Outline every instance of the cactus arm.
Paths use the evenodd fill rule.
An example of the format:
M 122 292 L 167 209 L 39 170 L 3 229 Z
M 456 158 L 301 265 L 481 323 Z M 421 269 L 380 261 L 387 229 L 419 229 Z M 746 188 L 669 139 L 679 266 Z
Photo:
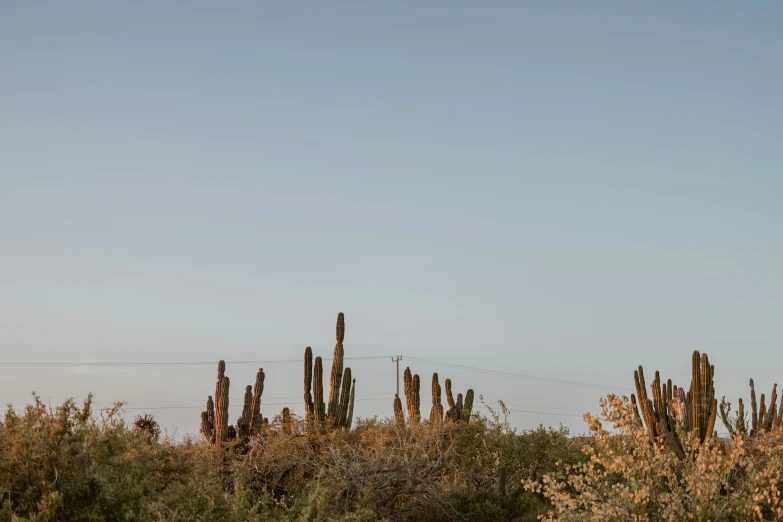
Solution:
M 395 420 L 398 425 L 404 425 L 405 421 L 404 419 L 404 415 L 401 401 L 398 394 L 395 394 L 394 403 L 394 412 Z
M 353 416 L 356 385 L 356 381 L 357 380 L 353 379 L 351 387 L 350 398 L 347 418 L 346 425 L 346 429 L 351 429 Z

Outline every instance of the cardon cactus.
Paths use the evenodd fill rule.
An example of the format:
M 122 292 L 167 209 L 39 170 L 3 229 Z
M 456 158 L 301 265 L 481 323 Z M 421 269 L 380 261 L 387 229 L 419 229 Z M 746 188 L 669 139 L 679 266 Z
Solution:
M 455 402 L 453 398 L 452 387 L 452 382 L 448 377 L 445 382 L 445 386 L 447 402 L 450 410 L 455 407 Z
M 714 366 L 710 365 L 708 356 L 695 351 L 692 357 L 692 380 L 688 393 L 672 384 L 671 380 L 662 384 L 658 371 L 652 385 L 652 399 L 648 398 L 643 370 L 641 365 L 634 375 L 638 398 L 632 394 L 631 398 L 635 416 L 639 422 L 646 426 L 650 441 L 655 442 L 662 441 L 680 458 L 686 457 L 680 435 L 680 431 L 691 432 L 702 442 L 716 435 L 714 428 L 718 407 L 714 389 Z
M 229 439 L 229 427 L 228 423 L 229 407 L 229 393 L 230 381 L 227 376 L 223 376 L 219 385 L 219 392 L 216 398 L 215 405 L 215 444 L 219 449 L 225 441 Z
M 418 424 L 421 418 L 420 411 L 420 379 L 418 374 L 413 375 L 409 367 L 406 367 L 404 374 L 404 391 L 406 398 L 406 407 L 408 414 L 408 422 L 412 425 Z
M 770 397 L 769 405 L 766 404 L 766 394 L 761 394 L 759 403 L 757 403 L 754 379 L 750 379 L 749 383 L 751 392 L 751 427 L 749 435 L 747 428 L 743 400 L 739 398 L 737 415 L 732 419 L 730 411 L 731 405 L 723 397 L 720 407 L 720 415 L 723 423 L 732 437 L 738 434 L 746 434 L 752 437 L 762 433 L 783 429 L 783 401 L 778 405 L 777 384 L 773 384 L 773 388 Z
M 350 430 L 352 423 L 353 416 L 355 395 L 356 385 L 356 381 L 357 380 L 353 379 L 352 383 L 349 403 L 347 419 L 344 427 Z
M 341 395 L 339 399 L 339 409 L 336 422 L 334 426 L 344 428 L 347 426 L 348 412 L 351 390 L 351 368 L 345 368 L 343 376 L 341 390 Z
M 313 425 L 322 425 L 326 419 L 325 406 L 323 396 L 323 366 L 321 357 L 316 357 L 315 361 L 313 377 L 314 412 Z
M 259 368 L 256 377 L 255 383 L 253 389 L 250 423 L 250 427 L 253 429 L 259 429 L 263 424 L 263 417 L 260 412 L 262 395 L 264 390 L 264 384 L 265 376 L 263 368 Z
M 246 386 L 242 412 L 236 423 L 236 429 L 239 437 L 247 437 L 250 435 L 253 403 L 253 397 L 252 386 Z
M 436 371 L 432 377 L 432 406 L 430 416 L 430 422 L 435 423 L 440 423 L 443 419 L 443 407 L 441 401 L 441 387 L 438 381 L 438 375 Z
M 313 356 L 311 347 L 308 346 L 305 351 L 304 366 L 304 393 L 305 419 L 308 425 L 314 422 L 315 409 L 311 391 L 312 390 L 313 370 Z
M 405 425 L 405 419 L 401 401 L 398 394 L 395 394 L 393 406 L 394 406 L 394 412 L 395 420 L 398 425 Z
M 214 443 L 215 434 L 214 430 L 215 426 L 215 410 L 212 396 L 209 396 L 206 405 L 206 411 L 202 412 L 201 417 L 201 432 L 210 443 Z
M 343 342 L 345 330 L 344 314 L 339 312 L 338 316 L 336 330 L 336 343 L 334 351 L 330 381 L 329 407 L 328 414 L 330 424 L 335 427 L 339 425 L 340 409 L 340 395 L 341 379 L 343 375 L 344 350 L 343 346 Z
M 445 418 L 451 421 L 458 422 L 469 422 L 472 414 L 472 409 L 474 397 L 474 393 L 472 389 L 470 389 L 466 392 L 465 399 L 465 403 L 463 406 L 463 398 L 462 394 L 457 394 L 457 401 L 454 400 L 452 390 L 452 383 L 450 379 L 446 379 L 445 384 L 447 400 L 450 409 L 446 412 Z
M 472 389 L 469 389 L 466 393 L 464 403 L 461 412 L 461 420 L 466 423 L 469 422 L 472 414 L 472 410 L 474 398 L 474 393 Z

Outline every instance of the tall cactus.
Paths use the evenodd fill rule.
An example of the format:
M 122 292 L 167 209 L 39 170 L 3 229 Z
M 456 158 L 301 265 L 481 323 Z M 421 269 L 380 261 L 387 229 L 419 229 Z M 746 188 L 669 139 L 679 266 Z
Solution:
M 324 399 L 323 398 L 323 364 L 320 356 L 315 359 L 313 378 L 314 412 L 313 425 L 323 425 L 326 419 Z
M 264 388 L 265 374 L 263 368 L 259 368 L 256 377 L 255 383 L 253 389 L 251 410 L 250 427 L 253 429 L 259 429 L 263 424 L 263 417 L 260 410 L 261 406 L 261 401 Z
M 311 391 L 312 390 L 313 372 L 313 359 L 312 348 L 308 346 L 305 351 L 304 362 L 304 393 L 305 419 L 308 425 L 314 423 L 315 419 L 315 407 Z
M 752 378 L 749 380 L 749 384 L 751 391 L 751 398 L 752 420 L 752 425 L 751 434 L 754 434 L 758 432 L 758 408 L 754 381 Z
M 411 425 L 414 425 L 419 423 L 421 417 L 420 412 L 420 379 L 418 374 L 412 375 L 409 366 L 404 373 L 404 391 L 406 398 L 406 407 L 408 414 L 408 420 Z
M 351 387 L 350 397 L 349 402 L 347 419 L 346 423 L 345 428 L 350 430 L 352 425 L 354 406 L 355 395 L 356 385 L 356 379 L 353 379 Z
M 443 407 L 441 401 L 441 387 L 438 381 L 438 375 L 435 371 L 432 378 L 432 406 L 430 416 L 430 422 L 435 423 L 440 423 L 443 419 Z
M 447 402 L 449 409 L 453 409 L 456 405 L 453 397 L 452 390 L 452 382 L 448 377 L 445 381 L 445 387 Z
M 680 431 L 690 431 L 702 442 L 715 436 L 714 427 L 718 410 L 718 406 L 714 389 L 714 366 L 710 365 L 708 356 L 695 351 L 692 356 L 692 377 L 690 389 L 687 393 L 681 388 L 674 386 L 670 380 L 662 384 L 659 372 L 655 373 L 655 379 L 652 384 L 652 399 L 648 398 L 643 370 L 641 366 L 633 373 L 638 397 L 632 394 L 631 398 L 635 417 L 646 426 L 650 442 L 662 441 L 681 458 L 685 457 L 684 447 L 680 437 Z
M 253 416 L 253 393 L 252 388 L 249 384 L 245 390 L 242 412 L 236 423 L 236 429 L 240 437 L 247 437 L 250 435 L 251 427 L 251 420 Z
M 403 391 L 405 396 L 406 402 L 406 410 L 408 413 L 409 420 L 411 418 L 414 407 L 413 388 L 413 380 L 412 373 L 409 367 L 406 367 L 403 374 Z
M 215 410 L 212 396 L 209 396 L 206 405 L 206 411 L 202 412 L 201 417 L 201 432 L 210 443 L 214 443 L 215 433 Z
M 215 403 L 215 444 L 217 448 L 221 448 L 223 443 L 229 438 L 229 427 L 228 423 L 229 407 L 229 393 L 230 381 L 227 376 L 223 376 L 220 382 L 218 394 Z
M 472 410 L 474 398 L 474 393 L 472 389 L 468 389 L 466 393 L 464 402 L 463 407 L 461 413 L 461 420 L 466 423 L 469 422 L 472 414 Z
M 405 425 L 405 420 L 401 401 L 398 394 L 395 394 L 393 406 L 394 406 L 394 412 L 395 420 L 398 425 Z
M 323 362 L 321 357 L 316 357 L 314 366 L 312 349 L 308 346 L 305 351 L 304 368 L 304 388 L 305 418 L 308 426 L 313 427 L 317 425 L 319 429 L 334 428 L 349 428 L 352 422 L 355 380 L 351 380 L 351 368 L 344 368 L 344 354 L 343 343 L 345 332 L 345 326 L 344 313 L 339 313 L 337 319 L 335 348 L 331 372 L 329 396 L 328 402 L 324 403 L 323 376 Z
M 340 396 L 341 378 L 343 374 L 344 351 L 343 344 L 345 329 L 344 314 L 339 312 L 336 327 L 336 344 L 334 350 L 330 382 L 329 409 L 328 411 L 329 421 L 332 426 L 338 426 L 340 411 Z
M 345 368 L 343 376 L 341 390 L 341 394 L 339 400 L 337 419 L 334 427 L 344 428 L 347 426 L 349 402 L 350 402 L 351 384 L 351 368 Z

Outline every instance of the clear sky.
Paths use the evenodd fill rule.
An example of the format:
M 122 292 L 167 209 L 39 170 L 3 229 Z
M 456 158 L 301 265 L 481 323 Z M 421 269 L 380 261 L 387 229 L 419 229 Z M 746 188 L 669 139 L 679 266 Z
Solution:
M 766 392 L 783 373 L 783 66 L 783 5 L 779 2 L 562 3 L 392 2 L 4 2 L 0 11 L 0 362 L 160 362 L 300 358 L 307 344 L 323 357 L 332 354 L 336 313 L 347 314 L 346 356 L 404 355 L 551 378 L 632 388 L 632 370 L 639 364 L 688 385 L 692 349 L 707 351 L 716 366 L 717 395 L 746 396 L 749 376 Z M 0 402 L 22 405 L 34 390 L 55 402 L 94 391 L 99 401 L 127 400 L 183 433 L 197 431 L 199 407 L 214 389 L 214 367 L 24 368 L 0 366 Z M 518 427 L 563 423 L 578 431 L 585 429 L 578 414 L 594 407 L 603 390 L 531 382 L 408 362 L 422 377 L 422 410 L 430 411 L 429 372 L 452 377 L 456 388 L 558 416 L 515 411 L 511 418 Z M 391 415 L 395 368 L 389 360 L 352 361 L 358 387 L 357 415 Z M 301 364 L 267 364 L 267 415 L 287 404 L 301 413 Z M 234 405 L 255 374 L 253 365 L 228 365 Z

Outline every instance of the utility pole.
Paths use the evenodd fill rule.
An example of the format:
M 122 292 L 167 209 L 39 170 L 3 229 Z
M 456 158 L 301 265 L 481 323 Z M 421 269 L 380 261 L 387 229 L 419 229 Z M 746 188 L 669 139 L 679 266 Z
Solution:
M 399 355 L 400 356 L 393 357 L 392 356 L 391 361 L 396 363 L 396 372 L 397 376 L 396 383 L 396 393 L 398 397 L 399 395 L 399 361 L 402 360 L 403 356 Z

